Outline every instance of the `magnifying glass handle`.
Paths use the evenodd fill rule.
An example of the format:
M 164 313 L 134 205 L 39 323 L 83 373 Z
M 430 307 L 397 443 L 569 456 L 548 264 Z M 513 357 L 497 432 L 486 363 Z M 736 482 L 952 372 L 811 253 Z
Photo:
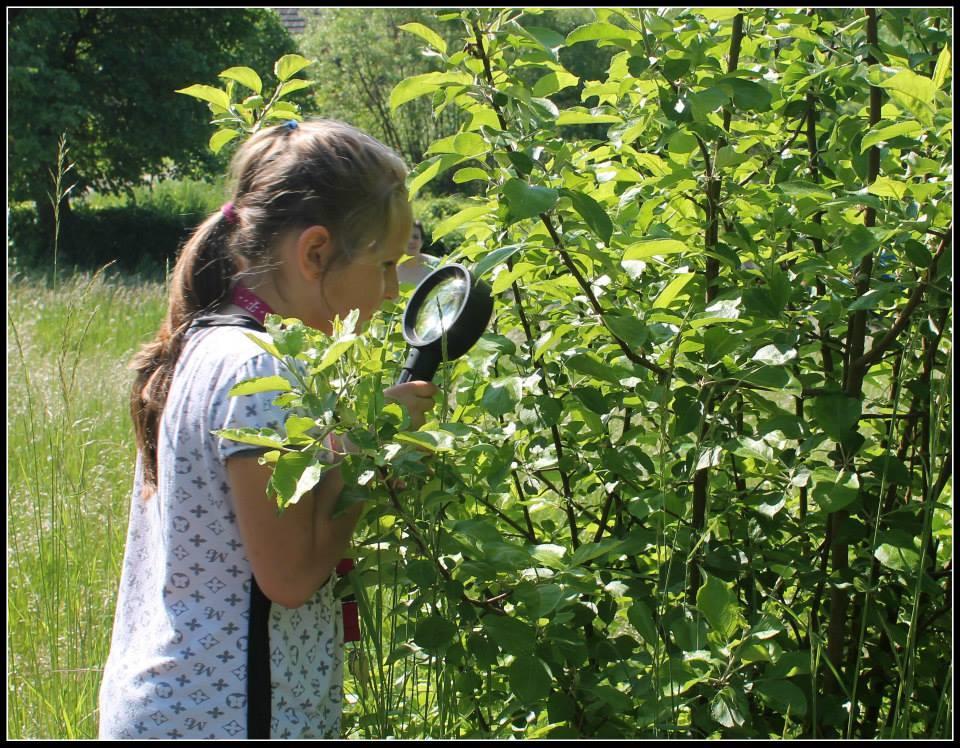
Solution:
M 397 381 L 397 385 L 410 381 L 431 381 L 437 370 L 441 361 L 440 353 L 429 350 L 412 348 L 404 364 L 400 375 Z

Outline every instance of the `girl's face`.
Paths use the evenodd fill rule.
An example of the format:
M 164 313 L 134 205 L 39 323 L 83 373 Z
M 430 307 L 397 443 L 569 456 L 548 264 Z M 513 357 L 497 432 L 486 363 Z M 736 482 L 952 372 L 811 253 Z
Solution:
M 422 246 L 422 235 L 420 227 L 414 225 L 412 229 L 411 236 L 407 248 L 407 254 L 411 256 L 416 256 L 420 253 Z
M 395 227 L 374 250 L 365 252 L 348 263 L 340 262 L 329 268 L 319 280 L 318 287 L 316 321 L 327 324 L 317 328 L 329 331 L 334 315 L 344 319 L 352 309 L 359 309 L 361 324 L 367 322 L 380 307 L 385 299 L 395 299 L 398 295 L 397 265 L 407 249 L 410 232 L 410 221 L 398 221 L 400 225 Z

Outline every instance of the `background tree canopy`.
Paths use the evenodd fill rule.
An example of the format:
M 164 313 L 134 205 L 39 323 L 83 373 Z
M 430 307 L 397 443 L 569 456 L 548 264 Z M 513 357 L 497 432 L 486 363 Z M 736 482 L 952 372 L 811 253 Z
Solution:
M 419 8 L 370 8 L 360 12 L 355 8 L 324 8 L 313 11 L 301 43 L 302 53 L 317 61 L 310 74 L 317 82 L 315 108 L 318 114 L 345 120 L 368 131 L 401 153 L 412 167 L 420 163 L 431 142 L 456 132 L 464 117 L 458 108 L 449 106 L 434 113 L 435 101 L 425 98 L 412 101 L 398 110 L 390 110 L 390 93 L 402 79 L 442 70 L 441 58 L 423 39 L 408 31 L 413 23 L 430 28 L 453 52 L 455 44 L 464 45 L 451 26 L 435 24 L 435 10 Z M 581 47 L 561 48 L 560 55 L 568 70 L 585 79 L 596 79 L 606 72 L 613 50 Z M 534 21 L 547 38 L 561 40 L 576 27 L 590 21 L 593 16 L 592 10 L 575 8 L 538 12 Z M 433 191 L 440 193 L 471 193 L 471 186 L 452 182 L 449 175 L 431 184 Z M 540 71 L 532 66 L 518 71 L 518 77 L 532 86 Z M 556 98 L 569 106 L 578 102 L 579 92 L 573 89 Z
M 296 44 L 270 9 L 134 9 L 96 8 L 10 10 L 8 48 L 10 200 L 35 202 L 42 214 L 49 208 L 50 170 L 55 164 L 58 138 L 65 132 L 76 167 L 71 174 L 80 191 L 90 186 L 101 192 L 119 192 L 139 183 L 144 174 L 199 175 L 222 170 L 207 147 L 209 136 L 206 112 L 174 91 L 188 81 L 207 78 L 240 61 L 267 71 L 279 56 L 296 50 Z

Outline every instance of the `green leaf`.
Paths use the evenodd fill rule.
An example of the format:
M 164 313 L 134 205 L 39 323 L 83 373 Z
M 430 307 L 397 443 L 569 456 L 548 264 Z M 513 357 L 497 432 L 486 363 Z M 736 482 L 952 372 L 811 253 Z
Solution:
M 781 391 L 785 394 L 799 395 L 803 389 L 787 367 L 774 367 L 763 365 L 759 369 L 738 373 L 744 381 L 762 388 Z
M 226 129 L 219 129 L 210 139 L 209 144 L 208 144 L 213 153 L 217 153 L 229 142 L 240 135 L 242 134 L 236 130 Z
M 278 506 L 282 509 L 292 504 L 296 504 L 303 495 L 314 488 L 321 478 L 323 473 L 331 467 L 318 462 L 314 455 L 308 452 L 286 452 L 280 456 L 275 466 L 268 485 L 269 490 L 278 496 Z
M 614 367 L 601 360 L 592 352 L 576 354 L 567 359 L 567 366 L 575 371 L 585 374 L 598 380 L 619 384 L 622 379 L 631 376 L 630 372 L 619 367 Z
M 863 139 L 861 143 L 860 153 L 862 153 L 872 146 L 882 142 L 889 141 L 896 137 L 919 134 L 922 130 L 922 125 L 915 120 L 909 120 L 898 124 L 881 126 L 879 124 L 873 127 Z
M 588 110 L 582 107 L 572 107 L 561 112 L 556 120 L 556 125 L 605 124 L 619 124 L 623 122 L 622 117 L 612 114 L 600 112 L 593 110 Z
M 803 718 L 807 712 L 807 700 L 803 690 L 788 680 L 776 679 L 761 679 L 754 682 L 754 692 L 768 705 L 780 714 L 788 714 L 793 718 Z
M 534 185 L 530 185 L 519 179 L 510 179 L 505 184 L 502 191 L 509 207 L 511 216 L 518 220 L 533 217 L 550 210 L 555 204 L 558 198 L 557 190 Z
M 483 617 L 481 622 L 491 639 L 506 653 L 517 655 L 528 655 L 534 648 L 536 641 L 536 631 L 534 627 L 511 616 L 503 616 L 488 614 Z
M 284 424 L 284 430 L 288 440 L 295 439 L 299 437 L 306 436 L 308 432 L 316 426 L 315 419 L 296 415 L 289 415 Z
M 486 204 L 467 207 L 461 210 L 452 216 L 444 220 L 436 226 L 433 232 L 433 239 L 437 240 L 471 220 L 487 214 L 491 211 L 491 207 Z
M 262 392 L 277 391 L 285 392 L 292 389 L 290 381 L 283 376 L 275 375 L 273 376 L 261 377 L 250 379 L 233 386 L 228 394 L 231 396 L 248 395 Z
M 467 132 L 453 135 L 436 141 L 430 145 L 426 152 L 427 154 L 440 153 L 454 153 L 464 156 L 478 156 L 490 150 L 490 145 L 480 134 Z
M 627 615 L 630 622 L 646 642 L 649 646 L 656 646 L 658 641 L 658 633 L 655 622 L 648 605 L 644 602 L 639 600 L 634 602 L 628 610 Z
M 459 154 L 444 154 L 423 162 L 409 176 L 408 188 L 411 200 L 423 186 L 451 167 L 467 159 Z
M 284 82 L 300 71 L 314 62 L 300 55 L 294 54 L 290 54 L 284 56 L 277 60 L 274 66 L 274 72 L 279 81 Z
M 219 437 L 225 439 L 255 446 L 261 446 L 275 449 L 281 447 L 283 442 L 279 435 L 271 429 L 264 429 L 243 428 L 239 429 L 223 429 L 212 432 Z
M 808 198 L 819 201 L 828 200 L 833 199 L 833 194 L 818 184 L 801 180 L 796 180 L 780 183 L 775 186 L 786 195 L 795 199 Z
M 433 586 L 437 579 L 437 571 L 435 565 L 432 561 L 421 559 L 415 559 L 407 562 L 406 574 L 413 583 L 423 588 L 429 588 Z
M 507 376 L 492 380 L 487 386 L 480 404 L 482 408 L 495 417 L 503 416 L 513 411 L 521 395 L 520 376 Z
M 459 627 L 454 623 L 435 615 L 422 620 L 417 624 L 414 636 L 414 642 L 426 651 L 436 654 L 442 653 L 448 648 L 457 634 Z
M 838 472 L 828 468 L 819 468 L 810 475 L 815 483 L 811 495 L 823 511 L 830 513 L 843 509 L 855 501 L 859 494 L 859 480 L 856 473 L 851 471 L 844 471 Z
M 908 573 L 916 571 L 919 567 L 920 558 L 918 552 L 912 548 L 902 547 L 886 543 L 881 545 L 874 551 L 874 557 L 882 564 L 887 567 L 896 571 Z
M 761 84 L 743 78 L 733 77 L 726 77 L 717 82 L 720 86 L 729 87 L 732 91 L 733 104 L 741 111 L 749 111 L 764 112 L 770 109 L 772 101 L 772 97 L 769 91 Z
M 533 96 L 538 98 L 550 96 L 554 93 L 570 86 L 576 86 L 579 82 L 579 78 L 571 73 L 564 71 L 554 71 L 542 76 L 534 85 L 532 91 Z
M 229 110 L 230 104 L 230 100 L 227 94 L 224 90 L 205 85 L 195 84 L 183 89 L 175 90 L 176 93 L 184 94 L 196 98 L 212 103 L 224 110 Z
M 455 172 L 453 176 L 453 181 L 458 184 L 461 184 L 469 181 L 478 180 L 488 181 L 491 177 L 484 169 L 476 167 L 466 167 Z
M 417 447 L 422 448 L 434 453 L 449 452 L 453 451 L 453 436 L 447 432 L 427 431 L 422 430 L 413 432 L 402 432 L 395 434 L 394 439 L 398 442 L 405 443 Z
M 640 40 L 639 34 L 621 28 L 612 24 L 604 22 L 595 22 L 578 27 L 568 34 L 566 40 L 566 45 L 570 46 L 585 41 L 613 40 L 636 41 Z
M 567 551 L 565 546 L 554 544 L 540 544 L 532 547 L 531 552 L 532 556 L 538 561 L 546 566 L 555 569 L 561 569 L 565 567 L 563 557 Z
M 497 266 L 505 262 L 510 257 L 525 247 L 525 244 L 521 243 L 501 247 L 485 255 L 476 265 L 473 272 L 478 276 L 482 276 Z
M 862 296 L 858 297 L 854 302 L 849 305 L 848 311 L 851 312 L 874 309 L 883 304 L 893 295 L 900 290 L 895 284 L 887 284 L 880 288 L 870 290 Z
M 552 678 L 544 662 L 534 655 L 522 655 L 517 657 L 510 667 L 509 678 L 511 689 L 521 702 L 527 704 L 534 704 L 546 698 L 550 694 L 552 687 Z
M 221 72 L 218 77 L 234 80 L 259 95 L 262 91 L 262 82 L 258 74 L 250 68 L 246 67 L 232 67 Z
M 590 228 L 607 246 L 613 233 L 613 223 L 603 206 L 591 197 L 582 192 L 564 189 L 561 194 L 570 198 L 576 211 L 584 220 Z
M 603 556 L 616 552 L 623 544 L 622 540 L 615 538 L 607 538 L 595 543 L 586 543 L 579 545 L 569 561 L 570 568 L 579 566 L 597 558 Z
M 740 623 L 740 611 L 736 596 L 732 589 L 732 585 L 725 584 L 716 576 L 707 576 L 705 583 L 701 585 L 697 593 L 697 599 L 696 606 L 705 617 L 713 629 L 728 639 L 735 633 Z
M 300 79 L 294 79 L 286 82 L 281 85 L 277 98 L 279 99 L 299 90 L 310 87 L 315 84 L 313 82 Z
M 671 304 L 695 275 L 694 273 L 684 273 L 676 275 L 678 276 L 668 284 L 653 302 L 652 308 L 670 308 Z
M 432 47 L 442 54 L 446 54 L 447 48 L 446 41 L 437 33 L 428 27 L 422 24 L 413 22 L 399 25 L 398 28 L 416 35 L 423 39 Z
M 841 394 L 819 396 L 814 399 L 809 410 L 809 414 L 817 425 L 834 440 L 840 441 L 848 436 L 859 420 L 862 413 L 862 403 L 860 399 L 854 398 Z
M 908 70 L 902 70 L 891 77 L 874 82 L 874 84 L 887 89 L 895 100 L 906 105 L 912 113 L 923 121 L 935 110 L 935 96 L 938 88 L 932 79 Z
M 932 80 L 936 90 L 942 88 L 951 69 L 951 52 L 949 44 L 944 46 L 939 55 Z
M 628 246 L 624 251 L 623 260 L 634 261 L 656 256 L 681 253 L 689 251 L 690 247 L 685 243 L 672 239 L 649 239 L 639 241 Z
M 789 346 L 775 344 L 771 344 L 762 348 L 753 356 L 752 360 L 773 366 L 782 366 L 797 358 L 797 353 L 796 349 Z
M 644 322 L 632 315 L 612 313 L 604 314 L 604 321 L 611 331 L 635 350 L 641 349 L 647 342 L 649 338 L 649 330 Z
M 749 707 L 742 692 L 727 686 L 716 694 L 710 704 L 710 713 L 712 718 L 721 725 L 727 728 L 741 727 L 746 719 L 745 715 L 749 715 Z
M 392 112 L 403 104 L 422 96 L 429 94 L 445 86 L 454 85 L 460 85 L 467 86 L 473 84 L 473 77 L 467 73 L 459 72 L 432 72 L 406 78 L 399 82 L 392 91 L 390 97 L 390 108 Z
M 879 176 L 868 187 L 868 192 L 879 197 L 890 197 L 899 200 L 903 199 L 907 190 L 907 185 L 902 181 L 883 176 Z
M 695 93 L 689 97 L 690 105 L 694 115 L 694 119 L 701 122 L 706 120 L 708 114 L 716 111 L 725 105 L 730 101 L 730 95 L 721 88 L 714 86 Z

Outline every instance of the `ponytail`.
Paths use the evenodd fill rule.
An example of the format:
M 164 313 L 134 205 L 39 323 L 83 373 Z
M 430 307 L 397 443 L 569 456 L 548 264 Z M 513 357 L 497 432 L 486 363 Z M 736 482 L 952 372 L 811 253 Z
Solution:
M 131 411 L 137 446 L 142 458 L 143 472 L 143 497 L 148 498 L 156 491 L 158 482 L 158 466 L 157 457 L 161 419 L 176 363 L 182 350 L 186 332 L 193 320 L 212 309 L 226 299 L 236 267 L 229 250 L 229 240 L 233 225 L 219 210 L 197 228 L 184 247 L 172 272 L 168 311 L 155 339 L 141 348 L 131 361 L 130 368 L 136 372 L 131 394 Z

